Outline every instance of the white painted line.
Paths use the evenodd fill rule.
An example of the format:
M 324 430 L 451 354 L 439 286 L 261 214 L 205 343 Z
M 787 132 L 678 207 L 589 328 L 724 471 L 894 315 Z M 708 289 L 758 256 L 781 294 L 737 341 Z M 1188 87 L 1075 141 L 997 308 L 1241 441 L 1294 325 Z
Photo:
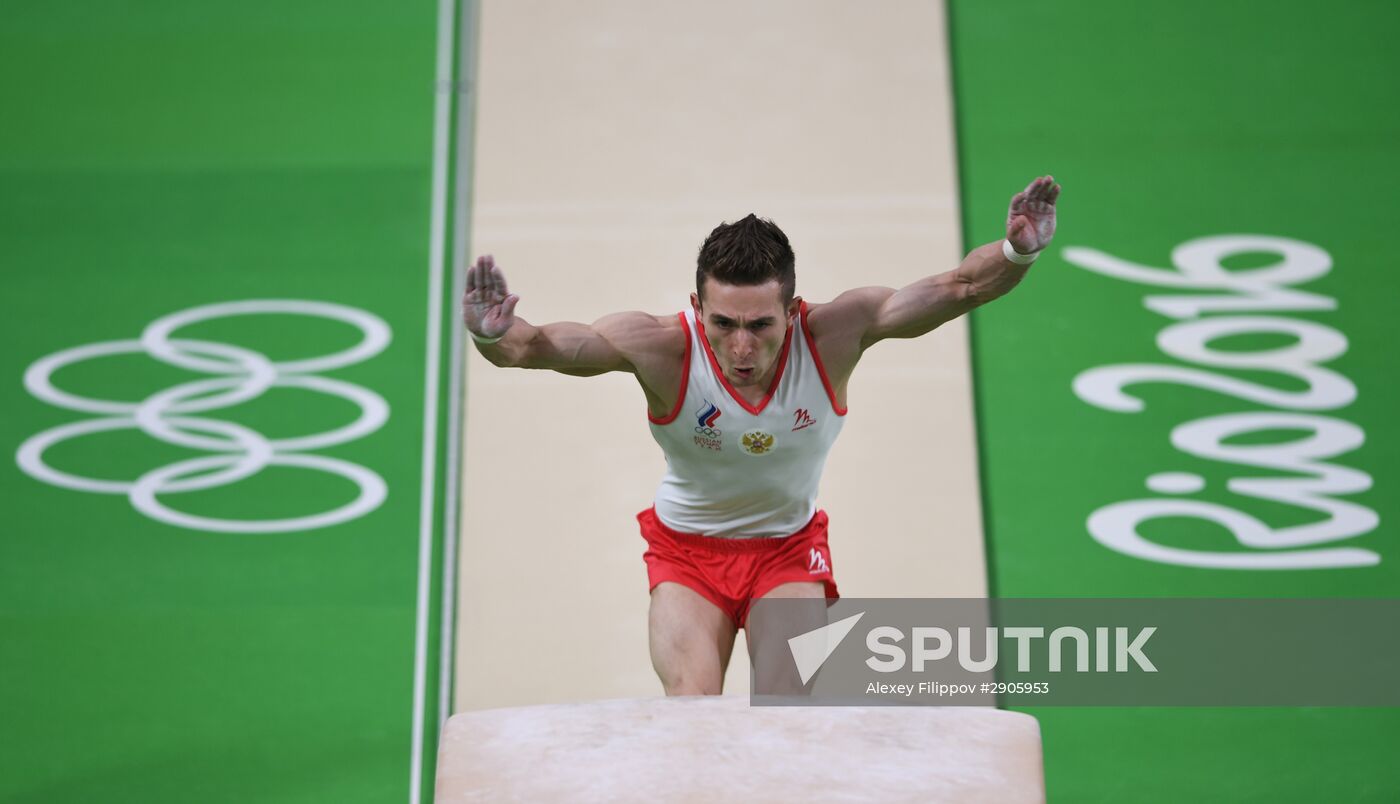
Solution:
M 455 589 L 458 535 L 460 524 L 459 497 L 461 478 L 461 429 L 464 412 L 464 346 L 463 327 L 454 323 L 451 327 L 447 427 L 447 452 L 445 500 L 443 572 L 440 641 L 438 734 L 442 732 L 450 715 L 455 661 Z M 464 0 L 465 5 L 460 14 L 458 38 L 458 91 L 457 95 L 455 169 L 453 178 L 454 202 L 452 273 L 453 281 L 450 299 L 455 303 L 465 293 L 465 272 L 459 268 L 467 264 L 471 207 L 473 138 L 475 95 L 475 57 L 476 27 L 479 4 L 473 0 Z
M 438 9 L 432 182 L 431 202 L 427 329 L 419 535 L 419 554 L 416 614 L 412 737 L 409 804 L 420 804 L 422 782 L 428 625 L 428 596 L 431 566 L 436 459 L 438 401 L 443 302 L 442 271 L 445 246 L 446 204 L 454 66 L 453 49 L 456 0 L 439 0 Z

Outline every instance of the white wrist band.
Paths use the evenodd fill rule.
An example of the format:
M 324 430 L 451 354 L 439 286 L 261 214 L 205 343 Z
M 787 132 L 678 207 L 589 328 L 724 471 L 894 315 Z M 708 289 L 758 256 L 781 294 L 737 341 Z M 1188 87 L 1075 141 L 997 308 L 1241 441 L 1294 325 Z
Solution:
M 1014 249 L 1008 240 L 1004 239 L 1002 243 L 1002 251 L 1005 258 L 1011 262 L 1023 265 L 1027 265 L 1033 263 L 1038 257 L 1041 251 L 1036 251 L 1029 254 L 1021 254 Z
M 486 344 L 484 345 L 494 344 L 502 340 L 504 335 L 493 338 L 486 338 L 480 336 L 468 329 L 467 331 L 473 340 L 480 344 Z

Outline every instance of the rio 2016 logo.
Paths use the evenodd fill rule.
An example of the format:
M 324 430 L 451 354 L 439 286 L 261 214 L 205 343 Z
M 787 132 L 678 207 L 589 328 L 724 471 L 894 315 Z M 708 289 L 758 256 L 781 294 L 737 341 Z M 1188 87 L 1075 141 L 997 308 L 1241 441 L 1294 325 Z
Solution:
M 127 496 L 133 509 L 152 519 L 192 530 L 234 533 L 290 532 L 330 526 L 356 519 L 378 508 L 387 496 L 387 485 L 375 471 L 347 461 L 308 453 L 358 439 L 377 431 L 389 418 L 389 405 L 379 394 L 355 384 L 316 375 L 368 360 L 384 350 L 392 338 L 388 323 L 364 310 L 323 302 L 291 300 L 252 300 L 211 304 L 174 313 L 150 322 L 138 339 L 99 342 L 67 349 L 39 359 L 24 373 L 25 388 L 36 398 L 61 408 L 96 416 L 57 426 L 32 436 L 21 445 L 16 456 L 18 467 L 37 480 L 70 490 Z M 292 518 L 269 520 L 220 519 L 195 515 L 171 507 L 160 497 L 226 486 L 250 477 L 270 466 L 294 467 L 340 475 L 358 486 L 357 498 L 339 508 Z M 268 313 L 299 315 L 343 321 L 361 332 L 360 342 L 340 352 L 299 360 L 273 361 L 261 353 L 223 343 L 172 336 L 181 328 L 210 319 Z M 45 460 L 45 451 L 57 444 L 97 432 L 134 429 L 167 444 L 214 453 L 153 468 L 133 480 L 98 479 L 56 469 Z M 346 425 L 320 433 L 272 439 L 241 425 L 204 414 L 252 400 L 273 387 L 296 388 L 344 398 L 359 408 L 358 418 Z M 130 353 L 145 354 L 172 366 L 210 376 L 174 385 L 138 401 L 94 399 L 58 389 L 51 379 L 60 368 L 84 361 Z
M 1334 298 L 1293 287 L 1327 275 L 1333 258 L 1317 245 L 1281 237 L 1261 235 L 1218 235 L 1184 242 L 1172 251 L 1173 270 L 1139 265 L 1094 249 L 1070 246 L 1062 253 L 1067 262 L 1105 276 L 1175 290 L 1207 293 L 1147 296 L 1143 303 L 1149 310 L 1177 321 L 1160 330 L 1155 341 L 1162 352 L 1192 366 L 1161 363 L 1135 363 L 1093 367 L 1075 377 L 1072 390 L 1082 401 L 1109 412 L 1136 413 L 1146 409 L 1145 402 L 1125 389 L 1143 383 L 1168 383 L 1208 390 L 1272 409 L 1225 413 L 1178 424 L 1169 432 L 1171 446 L 1189 456 L 1266 470 L 1258 476 L 1230 478 L 1225 489 L 1240 496 L 1294 505 L 1326 516 L 1321 521 L 1276 528 L 1244 510 L 1204 500 L 1180 498 L 1203 490 L 1205 479 L 1191 472 L 1159 472 L 1145 479 L 1148 489 L 1164 496 L 1110 503 L 1091 513 L 1086 524 L 1093 538 L 1110 549 L 1154 562 L 1206 568 L 1257 570 L 1362 567 L 1380 563 L 1377 552 L 1359 547 L 1322 546 L 1369 533 L 1380 521 L 1373 509 L 1335 496 L 1364 492 L 1373 485 L 1370 474 L 1329 460 L 1361 447 L 1366 435 L 1357 424 L 1319 412 L 1343 409 L 1357 398 L 1357 388 L 1347 376 L 1321 365 L 1346 353 L 1348 338 L 1332 326 L 1279 314 L 1337 309 Z M 1213 522 L 1228 529 L 1244 550 L 1225 551 L 1191 550 L 1159 544 L 1140 535 L 1139 526 L 1153 519 L 1176 517 Z M 1211 348 L 1215 340 L 1246 334 L 1286 335 L 1294 343 L 1250 352 Z M 1260 268 L 1229 270 L 1223 262 L 1234 255 L 1259 252 L 1277 255 L 1279 261 Z M 1287 390 L 1232 376 L 1229 371 L 1262 371 L 1292 379 L 1302 390 Z M 1302 433 L 1302 438 L 1264 443 L 1241 443 L 1240 439 L 1270 431 Z

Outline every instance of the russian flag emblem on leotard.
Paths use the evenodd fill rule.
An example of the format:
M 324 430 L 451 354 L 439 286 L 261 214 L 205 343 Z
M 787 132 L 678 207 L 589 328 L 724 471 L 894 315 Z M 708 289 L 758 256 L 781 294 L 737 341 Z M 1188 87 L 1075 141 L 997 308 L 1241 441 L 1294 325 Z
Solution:
M 701 427 L 713 428 L 715 424 L 722 412 L 712 403 L 706 399 L 704 408 L 698 413 L 697 417 L 698 425 Z

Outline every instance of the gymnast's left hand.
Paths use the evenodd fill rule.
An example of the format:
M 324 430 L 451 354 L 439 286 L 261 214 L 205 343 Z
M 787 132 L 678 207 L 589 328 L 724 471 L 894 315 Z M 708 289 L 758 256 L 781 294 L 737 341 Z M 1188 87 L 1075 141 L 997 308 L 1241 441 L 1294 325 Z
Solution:
M 1006 237 L 1015 251 L 1021 254 L 1030 254 L 1045 249 L 1053 237 L 1056 225 L 1056 203 L 1061 189 L 1052 176 L 1044 176 L 1036 179 L 1011 199 L 1007 220 Z

